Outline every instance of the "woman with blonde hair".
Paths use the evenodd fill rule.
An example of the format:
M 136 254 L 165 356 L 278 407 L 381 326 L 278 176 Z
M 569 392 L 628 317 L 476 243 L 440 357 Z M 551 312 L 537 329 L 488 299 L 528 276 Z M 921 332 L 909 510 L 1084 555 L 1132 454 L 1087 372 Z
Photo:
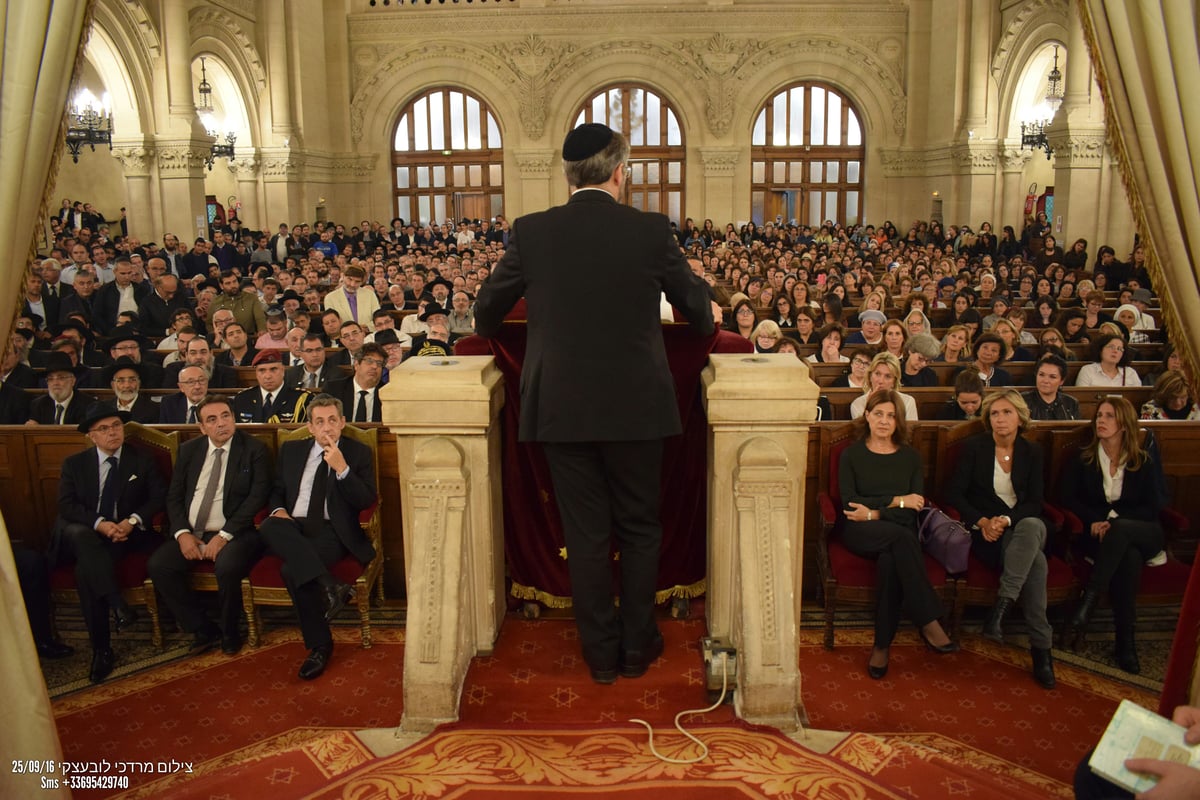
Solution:
M 936 360 L 951 363 L 971 360 L 972 343 L 970 331 L 965 325 L 952 325 L 947 331 L 942 341 L 941 352 Z
M 986 565 L 1000 572 L 997 599 L 982 630 L 983 636 L 1002 642 L 1004 618 L 1020 597 L 1028 628 L 1034 679 L 1046 690 L 1056 686 L 1051 655 L 1052 630 L 1046 618 L 1048 566 L 1044 552 L 1048 530 L 1040 517 L 1043 503 L 1042 448 L 1021 435 L 1031 422 L 1028 407 L 1019 393 L 1011 388 L 986 395 L 980 413 L 985 430 L 962 441 L 959 459 L 945 492 L 946 499 L 960 514 L 964 524 L 972 526 L 972 553 Z
M 774 347 L 783 337 L 780 327 L 776 322 L 769 320 L 760 321 L 754 329 L 750 339 L 754 344 L 756 352 L 761 353 L 772 352 Z
M 915 401 L 911 396 L 897 390 L 901 385 L 902 373 L 899 358 L 885 351 L 875 355 L 868 368 L 867 381 L 863 395 L 853 401 L 850 406 L 850 417 L 855 420 L 863 415 L 869 394 L 881 390 L 893 391 L 903 403 L 905 418 L 910 421 L 918 421 L 918 413 Z
M 1172 420 L 1179 421 L 1200 419 L 1200 404 L 1194 402 L 1191 388 L 1184 373 L 1176 368 L 1163 372 L 1154 383 L 1154 393 L 1152 399 L 1141 407 L 1141 420 Z
M 1115 658 L 1120 668 L 1135 675 L 1141 671 L 1134 640 L 1135 602 L 1143 565 L 1163 559 L 1164 533 L 1158 520 L 1167 497 L 1158 448 L 1151 435 L 1144 441 L 1132 405 L 1123 397 L 1110 395 L 1100 402 L 1093 415 L 1090 440 L 1063 470 L 1061 495 L 1066 506 L 1083 522 L 1083 534 L 1078 545 L 1095 563 L 1065 638 L 1070 641 L 1072 628 L 1076 647 L 1081 643 L 1100 595 L 1107 590 L 1112 604 L 1116 633 Z
M 885 293 L 879 290 L 875 290 L 864 296 L 864 298 L 859 308 L 860 313 L 869 309 L 882 312 L 886 306 L 886 297 Z

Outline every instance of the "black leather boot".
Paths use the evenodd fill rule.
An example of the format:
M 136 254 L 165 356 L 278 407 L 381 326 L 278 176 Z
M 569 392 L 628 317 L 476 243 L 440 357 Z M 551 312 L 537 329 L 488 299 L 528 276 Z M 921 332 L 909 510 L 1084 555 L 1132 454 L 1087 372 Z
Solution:
M 1037 683 L 1046 689 L 1053 689 L 1056 685 L 1056 680 L 1053 668 L 1052 650 L 1033 647 L 1031 651 L 1032 661 L 1032 673 Z
M 1119 668 L 1127 672 L 1135 675 L 1140 673 L 1140 662 L 1138 657 L 1132 625 L 1119 625 L 1117 629 L 1114 655 Z
M 1083 647 L 1087 630 L 1099 599 L 1099 593 L 1087 588 L 1083 593 L 1073 615 L 1069 621 L 1064 643 L 1077 651 Z
M 997 599 L 982 630 L 982 636 L 1003 644 L 1003 634 L 1002 627 L 1004 618 L 1013 605 L 1013 599 L 1001 597 Z

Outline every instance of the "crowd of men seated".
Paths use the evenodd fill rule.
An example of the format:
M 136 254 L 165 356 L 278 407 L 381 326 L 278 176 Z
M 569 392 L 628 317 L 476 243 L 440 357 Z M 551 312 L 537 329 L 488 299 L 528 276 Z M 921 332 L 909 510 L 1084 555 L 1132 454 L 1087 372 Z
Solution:
M 315 424 L 313 413 L 335 401 L 343 422 L 380 422 L 379 389 L 405 357 L 450 355 L 458 338 L 472 334 L 474 293 L 501 257 L 512 233 L 505 218 L 419 226 L 397 218 L 389 223 L 279 225 L 277 232 L 247 231 L 236 218 L 218 222 L 188 249 L 170 232 L 145 243 L 138 235 L 118 235 L 85 205 L 67 203 L 54 221 L 54 246 L 28 267 L 15 331 L 0 364 L 0 424 L 75 425 L 93 437 L 115 434 L 110 419 L 208 428 L 206 409 L 221 416 L 220 429 L 229 434 L 241 423 Z M 759 351 L 791 352 L 811 362 L 820 383 L 862 391 L 944 385 L 948 419 L 975 416 L 987 388 L 1011 385 L 1019 376 L 1034 419 L 1077 419 L 1078 406 L 1060 390 L 1080 353 L 1093 349 L 1076 381 L 1105 386 L 1157 385 L 1142 415 L 1158 419 L 1200 419 L 1191 380 L 1162 334 L 1141 247 L 1123 262 L 1105 245 L 1093 262 L 1082 239 L 1064 254 L 1042 218 L 1030 220 L 1019 240 L 1010 228 L 997 240 L 985 222 L 979 232 L 920 221 L 903 235 L 893 226 L 726 225 L 725 232 L 687 220 L 676 236 L 694 271 L 708 282 L 728 329 L 751 340 Z M 301 614 L 311 652 L 301 677 L 319 676 L 329 658 L 329 643 L 314 620 L 347 601 L 344 588 L 318 580 L 323 552 L 288 584 L 308 604 Z M 133 613 L 116 601 L 106 606 L 109 585 L 80 574 L 94 652 L 92 678 L 101 681 L 113 667 L 107 637 L 109 612 L 121 629 Z M 201 650 L 219 642 L 232 653 L 241 645 L 225 594 L 219 626 L 183 609 L 183 593 L 166 570 L 168 601 Z M 215 556 L 224 529 L 189 518 L 175 505 L 169 533 L 197 529 L 196 542 L 167 543 L 176 575 L 185 561 Z M 97 527 L 98 482 L 83 514 L 59 514 L 115 545 L 146 532 L 152 515 L 171 497 L 152 487 L 158 506 L 114 524 L 133 528 L 110 535 Z M 62 647 L 38 627 L 43 656 L 62 655 Z M 289 494 L 278 506 L 285 516 L 300 517 L 303 510 Z

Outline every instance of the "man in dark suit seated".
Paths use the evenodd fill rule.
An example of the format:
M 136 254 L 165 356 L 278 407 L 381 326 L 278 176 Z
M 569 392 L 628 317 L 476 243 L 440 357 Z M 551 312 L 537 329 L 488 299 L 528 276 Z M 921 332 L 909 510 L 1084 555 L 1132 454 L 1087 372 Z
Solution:
M 223 334 L 227 348 L 219 350 L 214 357 L 215 365 L 230 367 L 250 366 L 259 351 L 250 345 L 247 333 L 242 325 L 235 321 L 231 321 L 225 326 Z
M 223 652 L 231 656 L 240 650 L 241 583 L 259 557 L 262 549 L 261 539 L 253 524 L 255 514 L 264 507 L 271 489 L 271 464 L 265 444 L 237 429 L 231 403 L 228 397 L 209 395 L 200 402 L 198 416 L 202 436 L 181 445 L 166 500 L 172 541 L 165 541 L 151 557 L 148 568 L 153 581 L 182 628 L 194 636 L 192 654 L 204 652 L 220 641 Z M 212 561 L 218 586 L 219 624 L 214 624 L 206 616 L 187 580 L 193 566 L 202 560 Z
M 113 329 L 105 342 L 109 358 L 114 362 L 123 357 L 129 358 L 142 366 L 141 373 L 142 385 L 147 388 L 156 388 L 162 386 L 164 371 L 161 365 L 146 358 L 143 348 L 149 342 L 132 326 L 124 325 Z
M 360 357 L 354 367 L 354 375 L 329 381 L 324 389 L 326 393 L 339 399 L 342 403 L 343 408 L 348 410 L 348 421 L 357 423 L 370 422 L 381 422 L 381 403 L 379 399 L 379 388 L 387 355 L 381 346 L 373 343 L 363 345 Z
M 303 336 L 300 353 L 303 363 L 286 368 L 285 377 L 285 386 L 312 391 L 319 391 L 331 377 L 338 377 L 340 371 L 327 363 L 326 352 L 322 337 L 314 332 Z
M 375 557 L 374 548 L 359 524 L 358 514 L 377 500 L 373 455 L 368 447 L 341 435 L 346 423 L 340 401 L 328 395 L 318 395 L 310 402 L 308 427 L 314 439 L 285 442 L 278 455 L 274 489 L 269 504 L 273 514 L 261 525 L 261 535 L 268 548 L 284 561 L 282 575 L 297 610 L 305 645 L 311 651 L 299 670 L 299 678 L 309 681 L 324 673 L 334 646 L 328 623 L 356 595 L 353 587 L 335 579 L 328 569 L 348 554 L 365 565 Z
M 310 396 L 307 392 L 285 385 L 281 351 L 269 349 L 260 351 L 255 357 L 254 362 L 257 386 L 248 388 L 237 394 L 232 401 L 236 420 L 240 423 L 296 423 L 305 421 L 305 407 Z
M 219 389 L 234 388 L 238 386 L 237 372 L 231 367 L 215 363 L 209 343 L 203 336 L 196 336 L 187 342 L 182 360 L 169 365 L 164 369 L 162 388 L 172 388 L 177 384 L 179 372 L 186 366 L 198 366 L 204 370 L 208 378 L 209 387 Z
M 700 335 L 712 334 L 715 314 L 706 283 L 691 272 L 664 215 L 641 212 L 618 202 L 627 181 L 629 145 L 621 134 L 599 124 L 584 124 L 570 132 L 563 143 L 564 168 L 572 194 L 568 204 L 520 218 L 511 228 L 507 251 L 477 295 L 476 328 L 481 337 L 495 336 L 508 312 L 523 295 L 528 305 L 527 352 L 522 370 L 520 440 L 541 442 L 550 471 L 567 547 L 573 603 L 583 655 L 595 683 L 606 684 L 643 675 L 662 652 L 663 642 L 653 612 L 662 534 L 659 513 L 663 440 L 682 431 L 662 335 L 659 309 L 662 292 Z M 620 614 L 613 599 L 613 541 L 620 552 Z
M 143 376 L 147 365 L 139 363 L 126 356 L 122 356 L 112 365 L 104 370 L 104 382 L 113 388 L 117 410 L 128 415 L 131 420 L 143 424 L 155 424 L 159 422 L 160 416 L 159 404 L 155 403 L 150 397 L 140 392 L 144 380 Z
M 18 330 L 12 335 L 21 339 L 10 339 L 5 349 L 3 358 L 0 362 L 0 384 L 7 385 L 15 389 L 29 389 L 37 387 L 37 377 L 33 370 L 28 364 L 22 363 L 22 356 L 24 352 L 25 333 Z
M 83 421 L 88 407 L 97 401 L 95 397 L 75 390 L 77 380 L 76 368 L 66 354 L 61 352 L 51 352 L 47 358 L 46 367 L 47 394 L 36 397 L 30 405 L 29 424 L 58 425 L 77 425 Z
M 427 325 L 429 332 L 413 336 L 408 358 L 420 356 L 429 357 L 449 357 L 453 352 L 453 345 L 459 338 L 450 332 L 448 313 L 435 302 L 430 302 L 419 315 L 419 320 Z
M 199 403 L 208 393 L 208 376 L 201 367 L 186 367 L 179 372 L 177 384 L 180 391 L 163 399 L 160 404 L 160 424 L 180 425 L 185 424 L 198 424 Z
M 93 652 L 90 677 L 93 684 L 104 680 L 111 672 L 116 661 L 110 645 L 109 616 L 111 610 L 118 633 L 136 623 L 137 615 L 124 601 L 115 574 L 116 563 L 124 556 L 155 544 L 151 523 L 164 504 L 165 486 L 161 473 L 151 457 L 133 447 L 126 447 L 122 417 L 112 405 L 96 403 L 90 407 L 78 430 L 88 435 L 94 446 L 67 458 L 62 465 L 58 496 L 58 518 L 53 538 L 59 561 L 74 561 L 77 586 Z

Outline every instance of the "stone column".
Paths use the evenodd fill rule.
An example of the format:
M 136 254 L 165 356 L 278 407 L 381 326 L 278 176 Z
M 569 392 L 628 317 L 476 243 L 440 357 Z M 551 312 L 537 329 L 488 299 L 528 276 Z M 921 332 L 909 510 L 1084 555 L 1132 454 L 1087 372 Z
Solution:
M 1027 194 L 1027 186 L 1022 185 L 1025 167 L 1033 155 L 1031 151 L 1020 149 L 1019 139 L 1000 143 L 1000 161 L 1002 176 L 1001 203 L 997 219 L 992 223 L 998 239 L 1004 224 L 1011 224 L 1019 237 L 1023 221 L 1024 200 Z
M 530 149 L 516 152 L 514 156 L 520 181 L 520 214 L 546 209 L 553 204 L 553 182 L 556 177 L 561 180 L 562 170 L 553 168 L 557 158 L 557 151 L 544 149 Z M 515 218 L 519 214 L 511 213 L 509 219 Z
M 800 616 L 803 567 L 803 530 L 804 488 L 810 423 L 815 420 L 819 390 L 801 361 L 783 355 L 713 354 L 702 376 L 709 429 L 709 459 L 708 588 L 706 612 L 710 635 L 724 639 L 737 647 L 737 676 L 734 698 L 735 712 L 746 721 L 795 731 L 802 715 L 796 631 Z
M 303 161 L 300 154 L 288 148 L 260 148 L 258 161 L 263 183 L 266 205 L 261 213 L 270 220 L 291 221 L 309 219 L 314 211 L 304 206 L 304 188 Z
M 155 156 L 153 148 L 147 148 L 142 142 L 114 143 L 113 156 L 121 162 L 125 180 L 126 196 L 126 218 L 129 232 L 145 241 L 156 240 L 164 228 L 160 209 L 155 207 L 152 198 L 151 173 Z
M 492 357 L 418 358 L 403 362 L 381 393 L 383 422 L 396 437 L 403 522 L 407 601 L 403 731 L 425 731 L 458 717 L 459 700 L 469 661 L 477 654 L 491 654 L 504 613 L 504 562 L 499 414 L 504 404 L 504 383 Z
M 244 229 L 268 231 L 272 231 L 275 227 L 261 214 L 259 200 L 259 162 L 257 152 L 251 148 L 244 154 L 240 154 L 230 162 L 230 166 L 235 173 L 238 190 L 237 199 L 242 204 L 238 216 L 242 221 Z
M 703 216 L 718 220 L 732 220 L 738 218 L 734 208 L 735 192 L 735 176 L 742 152 L 739 148 L 703 147 L 699 149 L 704 174 L 703 191 Z
M 165 139 L 156 141 L 155 149 L 161 201 L 163 230 L 174 231 L 183 245 L 198 236 L 208 236 L 204 181 L 205 169 L 205 159 L 210 151 L 210 143 L 199 140 L 181 140 Z
M 972 0 L 970 14 L 970 42 L 968 72 L 968 104 L 963 128 L 968 131 L 974 130 L 978 136 L 983 133 L 981 129 L 987 120 L 988 91 L 991 81 L 989 70 L 991 58 L 991 34 L 993 9 L 995 5 L 991 0 Z
M 1061 113 L 1047 131 L 1048 140 L 1054 151 L 1055 185 L 1053 217 L 1050 221 L 1055 237 L 1065 249 L 1078 237 L 1091 238 L 1100 227 L 1100 182 L 1105 150 L 1105 132 L 1103 128 L 1079 130 L 1069 125 L 1060 125 Z

